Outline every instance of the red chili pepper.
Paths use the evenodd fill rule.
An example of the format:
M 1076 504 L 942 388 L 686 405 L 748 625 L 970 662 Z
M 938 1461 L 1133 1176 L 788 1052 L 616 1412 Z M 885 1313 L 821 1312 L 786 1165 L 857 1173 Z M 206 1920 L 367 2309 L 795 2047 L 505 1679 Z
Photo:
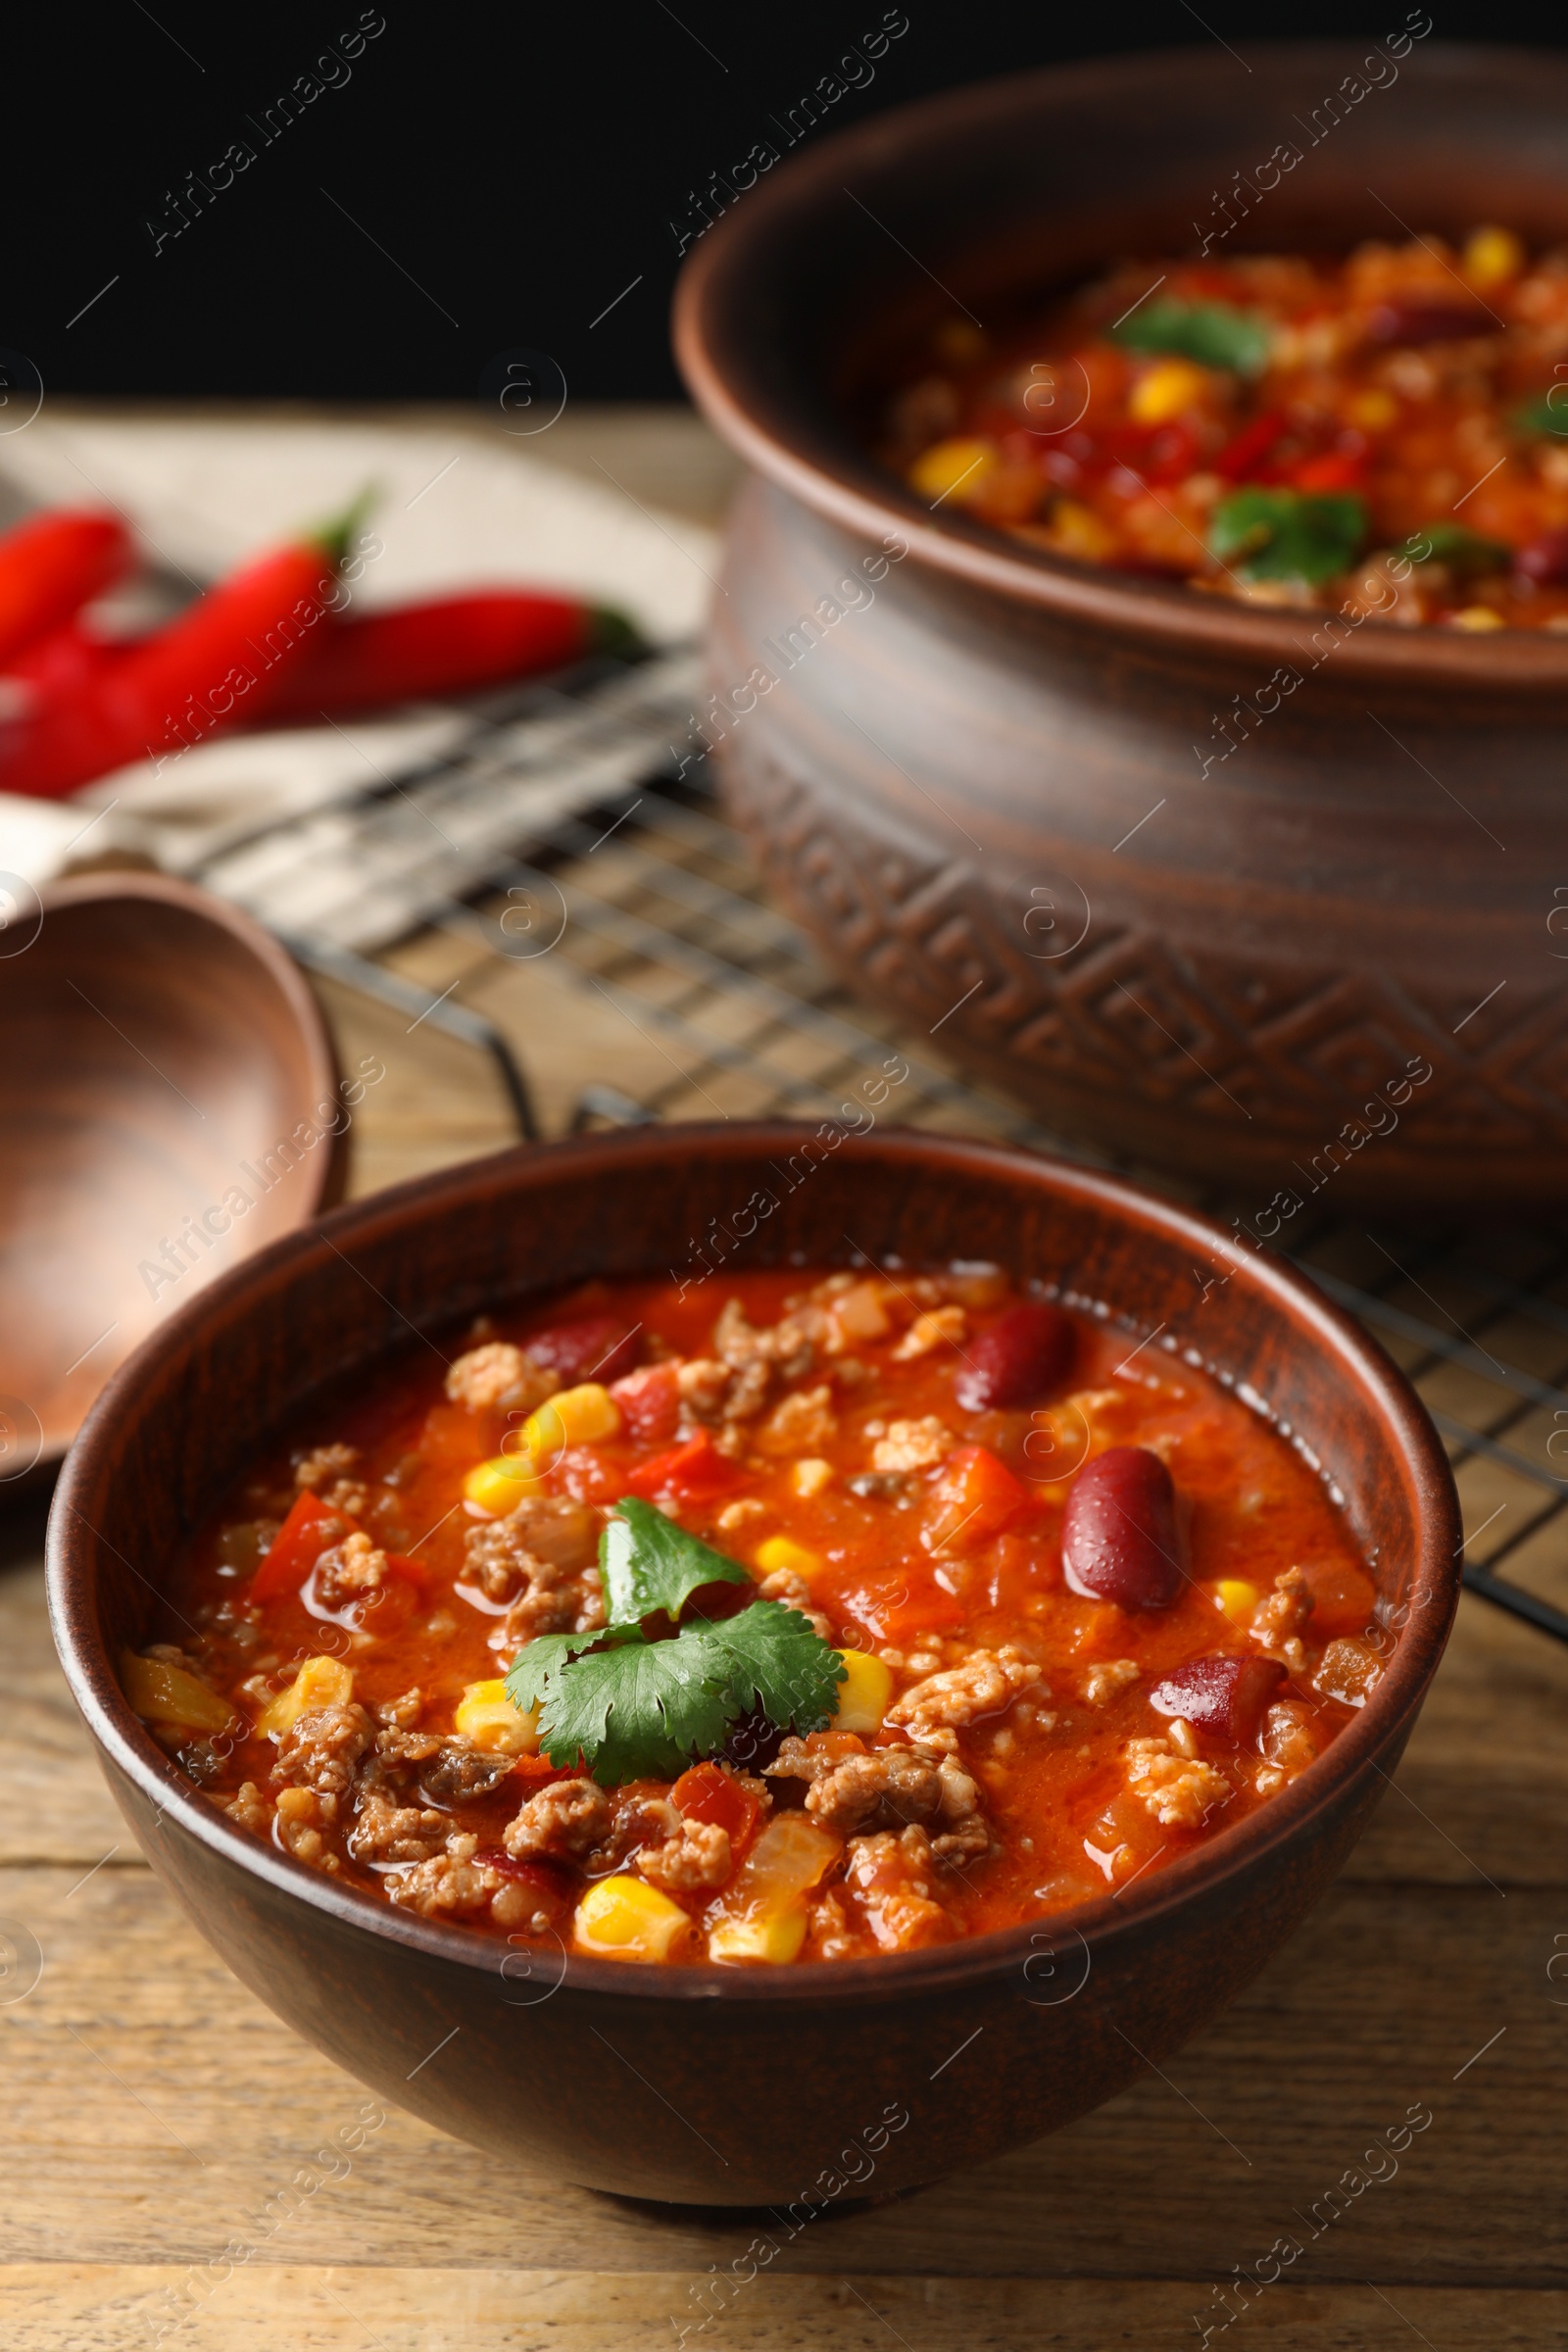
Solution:
M 702 1428 L 687 1442 L 645 1460 L 622 1479 L 625 1491 L 648 1498 L 664 1493 L 696 1498 L 725 1492 L 735 1484 L 740 1475 L 735 1464 L 717 1450 L 710 1433 Z
M 620 615 L 563 597 L 521 592 L 493 592 L 416 605 L 338 620 L 320 634 L 266 714 L 270 721 L 317 722 L 322 715 L 376 709 L 419 699 L 468 693 L 562 667 L 596 651 L 624 647 L 635 635 Z
M 1265 457 L 1285 430 L 1286 420 L 1280 413 L 1268 412 L 1255 418 L 1231 440 L 1214 461 L 1212 469 L 1226 480 L 1239 481 Z
M 128 534 L 115 517 L 95 513 L 62 510 L 29 518 L 0 538 L 0 667 L 6 667 L 25 648 L 62 627 L 85 604 L 101 594 L 128 569 L 133 552 Z
M 298 542 L 255 562 L 214 588 L 164 628 L 108 663 L 79 692 L 38 697 L 34 708 L 0 739 L 0 790 L 56 797 L 141 758 L 175 755 L 207 736 L 263 714 L 306 655 L 313 631 L 325 625 L 331 611 L 336 568 L 351 523 L 318 540 Z
M 248 1598 L 259 1601 L 286 1592 L 297 1592 L 314 1568 L 320 1552 L 349 1534 L 362 1532 L 359 1523 L 347 1513 L 328 1506 L 307 1489 L 298 1495 L 252 1581 Z

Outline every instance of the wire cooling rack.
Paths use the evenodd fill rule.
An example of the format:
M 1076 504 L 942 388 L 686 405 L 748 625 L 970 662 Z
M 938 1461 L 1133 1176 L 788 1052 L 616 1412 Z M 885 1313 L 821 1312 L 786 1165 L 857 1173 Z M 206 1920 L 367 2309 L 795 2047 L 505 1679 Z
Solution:
M 500 1023 L 416 985 L 376 959 L 409 940 L 438 934 L 508 966 L 551 954 L 553 971 L 631 1023 L 645 1042 L 635 1085 L 605 1082 L 586 1059 L 571 1123 L 578 1128 L 721 1113 L 823 1118 L 894 1052 L 909 1069 L 897 1094 L 899 1120 L 1094 1158 L 993 1091 L 970 1083 L 934 1037 L 913 1037 L 851 998 L 823 968 L 803 932 L 763 899 L 741 843 L 716 812 L 704 766 L 681 757 L 697 683 L 695 655 L 677 652 L 630 668 L 606 663 L 475 708 L 468 735 L 441 761 L 224 850 L 198 877 L 267 920 L 310 966 L 494 1057 L 521 1134 L 541 1133 L 526 1070 Z M 1294 1235 L 1296 1262 L 1373 1331 L 1420 1390 L 1451 1457 L 1464 1508 L 1466 1587 L 1546 1633 L 1568 1642 L 1568 1232 L 1517 1219 L 1422 1231 L 1321 1213 Z M 1210 1191 L 1197 1201 L 1225 1223 L 1231 1204 Z

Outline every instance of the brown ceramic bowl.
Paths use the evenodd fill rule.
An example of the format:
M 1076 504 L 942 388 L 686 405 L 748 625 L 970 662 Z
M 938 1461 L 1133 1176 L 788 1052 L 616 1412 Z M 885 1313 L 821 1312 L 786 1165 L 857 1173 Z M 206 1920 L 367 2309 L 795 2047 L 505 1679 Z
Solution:
M 250 916 L 189 884 L 150 873 L 101 872 L 12 895 L 15 907 L 0 944 L 0 1490 L 61 1456 L 102 1382 L 172 1307 L 240 1256 L 308 1221 L 332 1194 L 340 1169 L 343 1110 L 331 1047 L 315 997 L 288 956 Z
M 1248 74 L 1218 46 L 1072 67 L 969 88 L 880 117 L 771 171 L 696 246 L 677 290 L 675 343 L 693 396 L 754 470 L 737 503 L 711 636 L 709 716 L 729 803 L 774 879 L 848 980 L 1065 1127 L 1145 1159 L 1242 1183 L 1399 1203 L 1555 1198 L 1568 1131 L 1568 946 L 1561 814 L 1568 637 L 1522 631 L 1478 636 L 1376 622 L 1324 635 L 1324 615 L 1258 609 L 1027 549 L 943 507 L 933 514 L 870 460 L 863 387 L 901 338 L 963 308 L 990 324 L 1023 293 L 1073 284 L 1125 253 L 1192 252 L 1220 193 L 1292 139 L 1302 158 L 1214 250 L 1288 250 L 1507 220 L 1533 241 L 1568 237 L 1568 60 L 1421 41 L 1375 71 L 1398 81 L 1315 121 L 1371 44 L 1248 45 Z M 1423 1069 L 1397 1117 L 1367 1104 L 1411 1064 Z M 1241 748 L 1218 759 L 1237 698 Z
M 373 2088 L 463 2138 L 583 2183 L 651 2198 L 721 2204 L 784 2203 L 805 2195 L 852 2134 L 903 2110 L 862 2185 L 883 2193 L 934 2179 L 1044 2134 L 1097 2105 L 1190 2035 L 1250 1979 L 1322 1891 L 1359 1833 L 1397 1759 L 1445 1642 L 1457 1593 L 1457 1498 L 1424 1408 L 1376 1346 L 1298 1276 L 1269 1259 L 1230 1260 L 1216 1229 L 1124 1185 L 1069 1165 L 977 1144 L 892 1132 L 816 1148 L 819 1165 L 804 1168 L 805 1128 L 739 1124 L 597 1136 L 471 1163 L 357 1203 L 224 1275 L 164 1324 L 99 1398 L 66 1465 L 51 1520 L 49 1575 L 56 1642 L 116 1795 L 154 1866 L 238 1976 L 294 2028 Z M 846 1261 L 850 1248 L 917 1264 L 980 1255 L 1049 1278 L 1124 1328 L 1245 1381 L 1337 1488 L 1397 1624 L 1387 1671 L 1361 1715 L 1289 1790 L 1187 1859 L 1052 1923 L 894 1958 L 759 1971 L 642 1967 L 554 1952 L 532 1965 L 478 1935 L 418 1919 L 329 1880 L 245 1835 L 180 1776 L 121 1696 L 112 1660 L 146 1634 L 150 1598 L 196 1523 L 312 1391 L 492 1307 L 581 1277 L 695 1269 L 695 1244 L 763 1190 L 778 1201 L 743 1251 L 748 1263 Z M 1237 1269 L 1196 1309 L 1191 1265 L 1216 1259 Z

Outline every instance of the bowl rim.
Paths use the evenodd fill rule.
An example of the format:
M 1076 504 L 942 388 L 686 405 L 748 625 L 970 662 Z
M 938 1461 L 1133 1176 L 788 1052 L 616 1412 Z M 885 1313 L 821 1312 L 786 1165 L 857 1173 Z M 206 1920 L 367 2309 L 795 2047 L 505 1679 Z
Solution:
M 101 1392 L 68 1459 L 49 1517 L 46 1578 L 52 1630 L 72 1694 L 105 1756 L 156 1809 L 215 1854 L 346 1928 L 379 1936 L 428 1959 L 502 1974 L 512 1950 L 462 1927 L 426 1920 L 311 1869 L 233 1824 L 160 1748 L 124 1700 L 85 1596 L 94 1544 L 113 1550 L 80 1507 L 111 1462 L 153 1367 L 179 1355 L 205 1322 L 243 1319 L 250 1293 L 282 1283 L 387 1228 L 404 1234 L 501 1193 L 550 1187 L 617 1162 L 630 1182 L 651 1163 L 689 1159 L 695 1152 L 750 1159 L 799 1143 L 802 1127 L 787 1121 L 650 1125 L 512 1150 L 439 1170 L 344 1205 L 227 1270 L 157 1328 Z M 704 1963 L 650 1968 L 563 1950 L 559 1989 L 657 2000 L 871 2001 L 923 1996 L 1006 1976 L 1048 1948 L 1144 1934 L 1164 1914 L 1241 1875 L 1335 1804 L 1349 1784 L 1407 1732 L 1444 1649 L 1459 1595 L 1459 1503 L 1446 1453 L 1423 1404 L 1383 1348 L 1292 1265 L 1258 1254 L 1237 1267 L 1237 1279 L 1255 1290 L 1361 1389 L 1407 1471 L 1416 1501 L 1417 1541 L 1407 1614 L 1393 1656 L 1367 1703 L 1298 1779 L 1257 1810 L 1155 1874 L 1054 1915 L 911 1953 L 749 1971 Z M 965 1138 L 892 1126 L 844 1143 L 869 1172 L 934 1160 L 971 1177 L 1023 1175 L 1047 1195 L 1069 1199 L 1199 1251 L 1235 1245 L 1218 1225 L 1122 1179 L 1063 1159 Z
M 806 445 L 812 436 L 760 416 L 750 393 L 745 353 L 727 336 L 725 283 L 766 280 L 768 243 L 798 216 L 811 220 L 824 197 L 846 193 L 851 175 L 872 190 L 878 172 L 900 169 L 914 150 L 1031 110 L 1065 112 L 1125 96 L 1147 84 L 1175 99 L 1198 83 L 1227 83 L 1235 66 L 1205 50 L 1184 46 L 1072 63 L 966 85 L 890 109 L 784 160 L 706 231 L 682 265 L 673 295 L 671 332 L 677 365 L 694 402 L 723 440 L 758 473 L 861 542 L 897 537 L 923 569 L 1054 618 L 1155 649 L 1290 665 L 1305 635 L 1335 616 L 1327 608 L 1258 608 L 1013 542 L 1004 532 L 950 512 L 941 523 L 870 457 L 833 466 Z M 1336 645 L 1335 672 L 1359 690 L 1374 682 L 1456 691 L 1561 695 L 1568 690 L 1568 634 L 1539 628 L 1468 632 L 1426 624 L 1377 627 L 1375 619 Z M 1406 55 L 1399 67 L 1418 96 L 1423 83 L 1445 87 L 1469 69 L 1514 75 L 1521 91 L 1537 95 L 1544 77 L 1554 84 L 1568 114 L 1568 57 L 1505 44 L 1442 42 Z M 1343 67 L 1350 40 L 1255 42 L 1254 57 L 1266 68 Z M 844 429 L 824 390 L 819 411 Z
M 228 935 L 266 974 L 281 998 L 306 1058 L 311 1102 L 318 1104 L 334 1093 L 340 1080 L 336 1056 L 321 1007 L 298 964 L 279 941 L 241 906 L 177 876 L 151 869 L 105 867 L 52 878 L 34 888 L 45 925 L 51 914 L 113 902 L 137 902 L 174 909 Z M 296 1230 L 315 1218 L 341 1179 L 347 1151 L 346 1130 L 329 1138 L 328 1149 L 307 1164 L 308 1182 L 301 1187 Z M 32 1470 L 43 1471 L 64 1458 L 74 1438 L 44 1444 Z

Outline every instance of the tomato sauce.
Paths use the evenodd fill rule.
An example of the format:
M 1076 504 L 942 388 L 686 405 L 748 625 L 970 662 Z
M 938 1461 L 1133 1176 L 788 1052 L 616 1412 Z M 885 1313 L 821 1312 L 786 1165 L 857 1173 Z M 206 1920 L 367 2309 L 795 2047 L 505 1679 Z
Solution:
M 1254 1412 L 1207 1374 L 972 1264 L 939 1271 L 758 1272 L 697 1287 L 654 1281 L 599 1286 L 397 1365 L 294 1432 L 230 1497 L 180 1567 L 162 1638 L 122 1663 L 126 1692 L 169 1751 L 244 1827 L 311 1865 L 426 1916 L 641 1961 L 809 1962 L 906 1949 L 1026 1922 L 1133 1883 L 1253 1812 L 1305 1771 L 1374 1687 L 1387 1642 L 1372 1582 L 1321 1477 Z M 838 1676 L 833 1708 L 802 1723 L 751 1705 L 659 1771 L 597 1769 L 589 1750 L 549 1753 L 548 1724 L 506 1692 L 508 1668 L 566 1648 L 606 1673 L 605 1613 L 615 1597 L 606 1525 L 634 1544 L 700 1538 L 727 1575 L 641 1625 L 652 1644 L 763 1622 Z M 614 1724 L 637 1732 L 629 1691 Z
M 1459 249 L 1428 234 L 1396 247 L 1373 242 L 1343 259 L 1252 255 L 1130 263 L 1005 334 L 952 319 L 901 363 L 879 425 L 880 455 L 935 512 L 964 512 L 1036 547 L 1250 602 L 1333 609 L 1351 618 L 1485 629 L 1568 627 L 1568 252 L 1532 255 L 1509 229 L 1478 228 Z

